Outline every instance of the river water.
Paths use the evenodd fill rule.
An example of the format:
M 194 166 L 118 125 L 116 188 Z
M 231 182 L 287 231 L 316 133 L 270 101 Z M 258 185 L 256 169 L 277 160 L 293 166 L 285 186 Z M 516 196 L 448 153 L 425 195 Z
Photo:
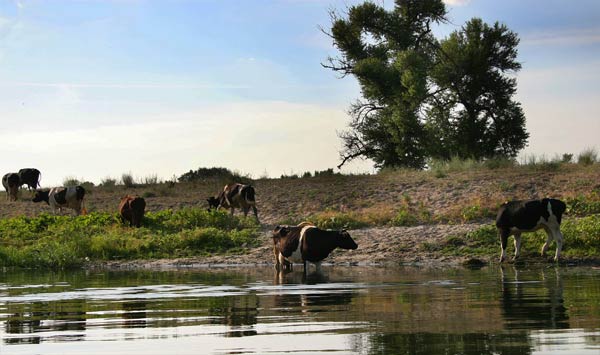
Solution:
M 460 268 L 431 268 L 323 267 L 323 273 L 305 276 L 299 271 L 277 275 L 271 268 L 251 266 L 246 267 L 155 271 L 105 271 L 48 272 L 7 270 L 0 273 L 0 354 L 371 354 L 600 354 L 600 268 L 539 266 L 521 267 L 495 265 L 476 270 Z

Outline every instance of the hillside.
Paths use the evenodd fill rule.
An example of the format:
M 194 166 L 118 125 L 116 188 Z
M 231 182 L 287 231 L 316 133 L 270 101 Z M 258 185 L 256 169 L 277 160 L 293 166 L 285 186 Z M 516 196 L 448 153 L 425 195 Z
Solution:
M 304 178 L 267 179 L 255 180 L 253 184 L 256 189 L 259 214 L 262 223 L 271 225 L 284 222 L 292 222 L 316 216 L 327 218 L 341 213 L 350 215 L 368 225 L 384 225 L 399 214 L 418 216 L 416 221 L 408 221 L 408 225 L 437 223 L 450 221 L 454 223 L 472 221 L 493 216 L 498 205 L 506 200 L 549 197 L 572 199 L 582 196 L 600 200 L 600 164 L 581 166 L 574 164 L 565 164 L 556 169 L 545 169 L 526 166 L 492 170 L 483 168 L 467 171 L 448 172 L 440 177 L 432 172 L 403 170 L 382 172 L 376 175 L 339 175 Z M 87 188 L 86 205 L 88 211 L 116 212 L 120 198 L 126 194 L 137 194 L 146 198 L 148 211 L 206 206 L 206 198 L 217 193 L 226 182 L 217 180 L 210 180 L 202 182 L 152 185 L 127 188 L 120 186 Z M 34 204 L 30 200 L 31 192 L 22 189 L 19 201 L 11 202 L 4 200 L 0 201 L 0 218 L 23 215 L 34 216 L 42 212 L 50 212 L 50 208 L 43 203 Z

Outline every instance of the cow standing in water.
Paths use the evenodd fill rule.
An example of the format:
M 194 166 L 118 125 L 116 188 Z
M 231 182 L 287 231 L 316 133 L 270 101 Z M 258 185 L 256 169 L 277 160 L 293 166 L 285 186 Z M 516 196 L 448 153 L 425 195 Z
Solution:
M 34 168 L 25 168 L 19 170 L 18 174 L 20 179 L 20 186 L 26 184 L 29 190 L 33 189 L 34 190 L 41 186 L 39 182 L 40 180 L 41 174 L 39 170 Z
M 308 268 L 308 262 L 315 264 L 319 272 L 321 263 L 332 251 L 338 248 L 354 250 L 359 247 L 346 230 L 324 230 L 306 222 L 304 222 L 297 226 L 278 226 L 274 229 L 272 237 L 274 245 L 275 263 L 277 269 L 283 266 L 291 268 L 292 263 L 303 263 L 304 267 L 304 273 L 306 273 Z
M 2 184 L 6 191 L 7 196 L 7 200 L 17 201 L 18 197 L 18 192 L 20 185 L 20 181 L 18 173 L 8 173 L 3 176 L 2 180 Z
M 255 197 L 255 189 L 250 185 L 246 185 L 238 183 L 232 183 L 225 186 L 217 197 L 211 197 L 207 199 L 209 206 L 209 210 L 213 208 L 219 209 L 221 207 L 230 209 L 232 216 L 234 212 L 234 208 L 240 208 L 244 212 L 244 216 L 247 216 L 248 212 L 252 208 L 254 214 L 257 221 L 258 221 L 257 211 Z
M 81 186 L 71 186 L 67 187 L 57 187 L 53 188 L 48 191 L 36 191 L 35 195 L 32 201 L 37 202 L 45 201 L 52 208 L 54 215 L 58 212 L 62 212 L 62 208 L 69 208 L 74 210 L 77 215 L 86 214 L 86 210 L 84 204 L 85 189 Z
M 504 261 L 506 257 L 506 249 L 509 235 L 514 235 L 515 254 L 514 259 L 518 258 L 520 254 L 521 238 L 521 233 L 526 232 L 532 232 L 543 228 L 547 234 L 547 238 L 546 243 L 542 246 L 541 253 L 544 257 L 550 242 L 554 239 L 556 242 L 555 262 L 559 259 L 563 243 L 563 236 L 560 230 L 560 226 L 563 213 L 566 211 L 566 204 L 560 200 L 545 198 L 541 200 L 534 200 L 522 201 L 518 200 L 505 203 L 501 206 L 496 219 L 496 226 L 499 232 L 501 241 L 501 253 L 500 262 Z
M 124 223 L 128 221 L 130 225 L 139 228 L 141 224 L 145 210 L 146 202 L 142 197 L 127 195 L 121 199 L 119 206 L 119 211 L 122 222 Z

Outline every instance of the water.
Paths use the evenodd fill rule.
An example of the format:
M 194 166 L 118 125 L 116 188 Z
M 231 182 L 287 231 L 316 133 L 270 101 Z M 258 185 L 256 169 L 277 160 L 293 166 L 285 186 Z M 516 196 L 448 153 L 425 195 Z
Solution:
M 600 354 L 600 270 L 592 268 L 560 268 L 544 266 L 525 268 L 491 266 L 479 270 L 455 269 L 349 267 L 323 267 L 323 274 L 311 274 L 305 278 L 300 271 L 277 276 L 272 269 L 259 267 L 160 271 L 89 271 L 54 273 L 14 271 L 0 272 L 0 354 L 295 354 Z

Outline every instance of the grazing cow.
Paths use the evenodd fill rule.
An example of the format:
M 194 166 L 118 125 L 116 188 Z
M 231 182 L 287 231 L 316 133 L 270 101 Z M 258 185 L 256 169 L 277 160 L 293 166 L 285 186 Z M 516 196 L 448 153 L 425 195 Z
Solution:
M 86 214 L 86 210 L 84 204 L 85 189 L 81 186 L 70 186 L 68 187 L 57 187 L 53 188 L 48 191 L 38 190 L 32 200 L 34 202 L 39 202 L 44 201 L 52 207 L 54 215 L 57 211 L 62 213 L 62 208 L 69 208 L 74 209 L 77 215 Z
M 496 226 L 499 232 L 501 243 L 501 253 L 500 262 L 505 261 L 507 243 L 509 235 L 514 235 L 515 254 L 514 259 L 518 258 L 520 254 L 521 236 L 521 232 L 532 232 L 543 228 L 547 234 L 547 239 L 541 250 L 542 257 L 544 256 L 552 239 L 556 240 L 556 252 L 554 258 L 555 261 L 559 259 L 563 242 L 563 236 L 560 230 L 562 216 L 566 209 L 566 204 L 560 200 L 545 198 L 541 200 L 532 200 L 522 201 L 518 200 L 505 203 L 501 206 L 496 219 Z
M 320 269 L 321 261 L 327 257 L 335 248 L 349 249 L 356 250 L 358 246 L 346 230 L 322 230 L 309 223 L 304 222 L 297 226 L 277 226 L 273 232 L 274 251 L 276 258 L 276 268 L 288 266 L 295 262 L 304 264 L 304 272 L 307 273 L 307 262 L 314 263 L 319 271 Z
M 146 203 L 143 197 L 126 195 L 121 200 L 119 206 L 119 211 L 122 222 L 125 223 L 127 220 L 131 226 L 140 227 L 141 223 L 145 210 Z
M 238 183 L 232 183 L 225 186 L 217 197 L 211 197 L 207 199 L 209 206 L 209 210 L 213 208 L 219 209 L 221 207 L 230 209 L 232 216 L 234 212 L 234 208 L 241 208 L 246 217 L 251 207 L 257 221 L 258 220 L 255 197 L 255 189 L 250 185 L 246 185 Z
M 17 201 L 18 197 L 18 190 L 20 185 L 20 181 L 18 173 L 8 173 L 3 176 L 2 180 L 2 184 L 6 191 L 7 196 L 7 200 Z
M 30 190 L 32 189 L 36 189 L 40 186 L 39 182 L 40 180 L 41 174 L 39 170 L 34 168 L 23 168 L 25 169 L 20 169 L 18 173 L 20 178 L 20 186 L 26 184 Z

